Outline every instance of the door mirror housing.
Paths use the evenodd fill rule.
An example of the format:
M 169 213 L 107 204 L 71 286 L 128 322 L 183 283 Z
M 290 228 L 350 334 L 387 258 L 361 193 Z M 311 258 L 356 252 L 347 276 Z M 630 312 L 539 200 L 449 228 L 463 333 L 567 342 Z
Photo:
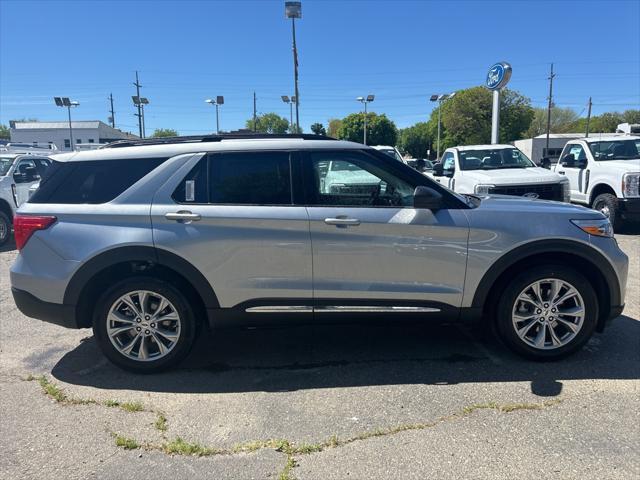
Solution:
M 444 172 L 443 165 L 442 163 L 435 163 L 433 167 L 433 174 L 436 176 L 443 176 Z
M 455 173 L 455 169 L 451 169 L 447 170 L 444 170 L 443 175 L 446 177 L 452 178 L 453 177 Z
M 574 167 L 575 165 L 575 158 L 573 154 L 568 154 L 561 158 L 561 165 L 565 167 Z
M 551 162 L 549 158 L 548 157 L 544 157 L 543 159 L 542 157 L 540 164 L 542 168 L 549 169 L 550 171 L 551 167 Z
M 441 194 L 432 188 L 424 186 L 419 186 L 415 188 L 413 201 L 414 203 L 414 208 L 428 209 L 434 211 L 441 209 L 443 205 L 443 198 Z
M 579 169 L 583 169 L 586 168 L 587 164 L 587 160 L 585 159 L 575 160 L 574 166 Z

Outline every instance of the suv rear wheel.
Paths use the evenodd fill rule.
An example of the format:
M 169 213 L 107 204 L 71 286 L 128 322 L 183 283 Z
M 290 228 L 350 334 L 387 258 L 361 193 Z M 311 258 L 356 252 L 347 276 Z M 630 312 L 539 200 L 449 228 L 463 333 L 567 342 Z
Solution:
M 106 292 L 98 301 L 94 317 L 93 330 L 100 347 L 109 360 L 121 368 L 134 372 L 145 373 L 157 372 L 174 366 L 185 357 L 191 348 L 195 338 L 196 326 L 194 312 L 185 296 L 171 284 L 151 277 L 136 277 L 120 282 Z
M 11 220 L 8 215 L 4 212 L 0 210 L 0 246 L 4 245 L 8 241 L 10 237 L 11 231 Z
M 562 358 L 578 350 L 588 341 L 596 327 L 598 312 L 598 305 L 594 289 L 585 277 L 570 267 L 559 265 L 547 265 L 531 269 L 517 276 L 506 288 L 499 302 L 497 312 L 497 328 L 502 340 L 516 353 L 535 360 L 549 360 Z

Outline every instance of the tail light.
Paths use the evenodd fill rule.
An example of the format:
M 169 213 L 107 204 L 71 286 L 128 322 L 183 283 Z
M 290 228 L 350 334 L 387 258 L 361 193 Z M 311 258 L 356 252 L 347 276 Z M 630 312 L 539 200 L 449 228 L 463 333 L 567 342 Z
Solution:
M 20 214 L 16 214 L 14 218 L 14 236 L 17 249 L 21 250 L 35 231 L 48 229 L 56 220 L 56 216 L 37 216 Z

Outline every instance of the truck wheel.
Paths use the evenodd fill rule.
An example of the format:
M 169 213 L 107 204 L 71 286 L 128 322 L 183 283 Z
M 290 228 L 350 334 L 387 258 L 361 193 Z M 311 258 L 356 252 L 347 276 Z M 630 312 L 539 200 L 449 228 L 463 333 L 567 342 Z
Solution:
M 535 360 L 554 360 L 567 356 L 581 348 L 590 338 L 596 327 L 598 315 L 598 305 L 596 294 L 590 283 L 583 275 L 571 268 L 563 265 L 544 265 L 528 269 L 513 279 L 505 289 L 498 303 L 496 325 L 500 337 L 511 350 L 525 357 Z
M 5 212 L 0 211 L 0 246 L 4 245 L 9 239 L 11 235 L 11 231 L 12 225 L 11 220 Z
M 109 360 L 123 369 L 138 373 L 154 373 L 173 367 L 187 355 L 193 345 L 197 329 L 195 314 L 187 298 L 173 285 L 155 278 L 138 276 L 123 280 L 104 293 L 97 302 L 93 324 L 93 331 L 100 348 Z
M 609 218 L 613 226 L 615 231 L 619 230 L 622 225 L 622 222 L 618 214 L 618 204 L 616 195 L 605 193 L 597 196 L 594 200 L 591 208 L 599 211 Z

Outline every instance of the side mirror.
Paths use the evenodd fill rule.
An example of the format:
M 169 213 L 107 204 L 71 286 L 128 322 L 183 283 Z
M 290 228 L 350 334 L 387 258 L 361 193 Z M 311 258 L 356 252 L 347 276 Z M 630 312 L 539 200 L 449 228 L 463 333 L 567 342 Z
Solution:
M 587 160 L 585 159 L 579 159 L 581 160 L 576 160 L 574 166 L 577 168 L 582 169 L 586 168 L 587 164 Z
M 565 167 L 573 167 L 575 163 L 575 158 L 573 154 L 568 154 L 561 158 L 561 165 Z
M 414 192 L 414 208 L 428 209 L 434 211 L 442 208 L 443 204 L 442 194 L 431 188 L 424 186 L 417 186 Z
M 444 171 L 443 175 L 447 177 L 452 178 L 453 177 L 455 173 L 455 169 L 450 169 L 448 170 L 444 170 Z
M 436 176 L 443 176 L 444 172 L 443 165 L 442 163 L 438 163 L 434 165 L 433 170 L 433 174 Z
M 551 162 L 549 158 L 547 157 L 543 157 L 545 158 L 542 158 L 540 163 L 542 168 L 549 169 L 550 171 L 551 167 Z

